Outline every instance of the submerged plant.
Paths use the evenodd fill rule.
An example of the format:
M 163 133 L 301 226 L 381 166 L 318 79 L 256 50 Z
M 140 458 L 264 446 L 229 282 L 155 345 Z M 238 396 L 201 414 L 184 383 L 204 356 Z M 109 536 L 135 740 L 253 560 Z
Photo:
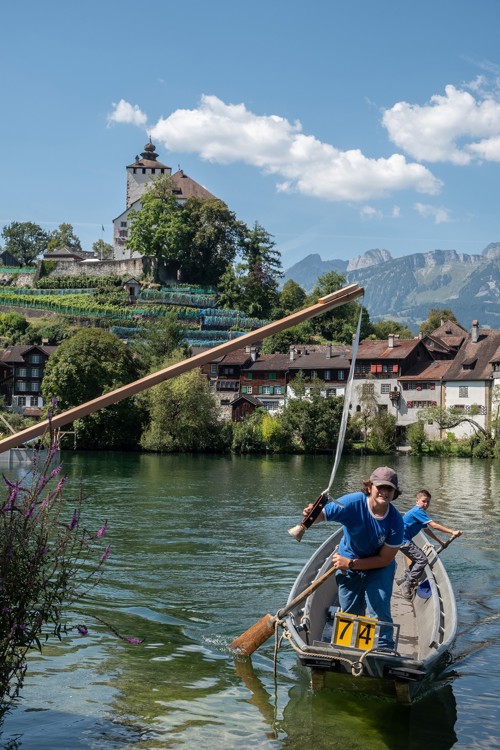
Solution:
M 82 598 L 97 584 L 110 549 L 103 537 L 107 529 L 107 521 L 100 529 L 88 530 L 82 525 L 83 494 L 68 508 L 62 497 L 67 477 L 61 474 L 61 466 L 52 467 L 57 453 L 56 436 L 51 428 L 48 451 L 34 451 L 33 467 L 24 480 L 12 481 L 4 476 L 6 495 L 0 502 L 0 708 L 4 709 L 18 697 L 26 674 L 28 653 L 33 649 L 41 651 L 43 642 L 50 637 L 60 638 L 66 630 L 65 613 L 71 603 Z

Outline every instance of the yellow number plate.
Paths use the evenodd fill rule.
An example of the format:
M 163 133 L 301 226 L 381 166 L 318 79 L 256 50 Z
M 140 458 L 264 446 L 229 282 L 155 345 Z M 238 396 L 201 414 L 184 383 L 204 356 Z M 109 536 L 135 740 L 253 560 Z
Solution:
M 337 612 L 335 615 L 335 622 L 332 643 L 336 645 L 364 650 L 368 650 L 373 648 L 375 644 L 376 627 L 378 623 L 378 619 L 352 615 L 347 613 Z

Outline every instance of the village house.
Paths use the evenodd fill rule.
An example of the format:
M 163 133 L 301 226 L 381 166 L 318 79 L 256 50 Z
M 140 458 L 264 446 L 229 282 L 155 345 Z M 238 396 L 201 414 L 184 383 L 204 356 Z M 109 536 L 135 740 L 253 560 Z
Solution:
M 41 386 L 45 368 L 47 361 L 57 348 L 56 346 L 40 345 L 18 345 L 6 348 L 0 355 L 0 392 L 4 397 L 4 403 L 15 411 L 28 416 L 40 416 L 42 412 L 43 402 L 41 394 Z
M 490 430 L 492 414 L 496 415 L 500 402 L 500 393 L 494 389 L 500 384 L 500 330 L 492 329 L 480 329 L 478 321 L 474 320 L 470 331 L 447 372 L 445 386 L 445 408 L 453 408 L 467 414 L 484 429 Z M 463 422 L 452 431 L 460 438 L 468 437 L 477 431 L 471 423 Z
M 294 397 L 293 381 L 298 374 L 302 373 L 307 383 L 320 382 L 322 387 L 322 392 L 325 397 L 338 396 L 344 396 L 346 383 L 350 368 L 350 360 L 352 356 L 352 347 L 344 345 L 307 345 L 290 347 L 288 366 L 288 388 L 287 393 L 288 397 Z M 306 393 L 310 386 L 306 386 Z

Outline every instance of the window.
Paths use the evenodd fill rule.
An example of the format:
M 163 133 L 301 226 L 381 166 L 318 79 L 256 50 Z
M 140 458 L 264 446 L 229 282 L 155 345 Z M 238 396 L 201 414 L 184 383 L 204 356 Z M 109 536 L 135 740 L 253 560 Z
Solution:
M 121 221 L 120 225 L 122 228 L 126 228 L 127 226 L 127 222 L 125 221 Z
M 17 402 L 18 406 L 25 406 L 26 404 L 26 397 L 22 396 L 18 396 L 17 398 Z
M 251 372 L 247 373 L 246 376 L 247 380 L 253 380 L 253 373 Z
M 27 368 L 23 368 L 19 367 L 20 368 L 16 368 L 16 375 L 18 375 L 20 377 L 27 377 Z
M 210 367 L 210 373 L 216 375 L 217 373 L 217 364 L 211 364 Z
M 361 412 L 361 406 L 359 405 L 356 406 L 356 411 L 357 413 Z
M 246 393 L 248 394 L 252 394 L 252 391 L 253 389 L 251 385 L 247 385 L 249 386 L 246 386 Z
M 34 396 L 31 396 L 30 399 L 30 406 L 34 407 L 38 406 L 38 397 Z
M 123 238 L 127 237 L 128 233 L 128 231 L 123 229 L 120 229 L 118 235 L 119 233 L 119 237 Z
M 28 360 L 29 362 L 34 364 L 38 364 L 42 362 L 42 356 L 39 354 L 33 354 L 29 356 Z
M 326 391 L 326 397 L 335 397 L 337 392 L 337 389 L 335 388 L 327 388 Z
M 389 394 L 390 392 L 390 384 L 381 384 L 381 388 L 380 390 L 381 394 Z
M 27 383 L 23 381 L 17 383 L 17 390 L 22 392 L 27 390 Z
M 41 368 L 32 368 L 30 372 L 30 376 L 36 378 L 40 378 L 42 374 Z
M 368 364 L 356 363 L 355 368 L 355 372 L 359 374 L 362 373 L 366 373 L 370 372 L 370 365 Z
M 223 374 L 226 375 L 233 375 L 234 373 L 234 368 L 232 367 L 224 367 L 222 370 Z
M 364 395 L 367 395 L 374 394 L 374 384 L 372 383 L 364 383 L 363 386 L 362 390 Z
M 265 395 L 271 395 L 272 390 L 271 387 L 271 386 L 268 386 L 266 385 L 262 387 L 262 393 Z
M 329 370 L 325 370 L 324 373 L 324 380 L 326 381 L 330 381 L 331 379 L 331 371 Z
M 39 392 L 40 388 L 40 382 L 38 381 L 31 382 L 30 387 L 31 392 Z
M 276 373 L 274 372 L 269 372 L 268 375 L 268 379 L 271 380 L 276 380 L 277 378 Z
M 378 406 L 378 412 L 380 413 L 387 412 L 388 409 L 387 404 L 382 404 Z
M 311 374 L 310 375 L 311 379 L 313 379 L 317 378 L 317 371 L 315 370 L 311 370 Z
M 283 394 L 283 390 L 282 386 L 275 386 L 274 389 L 274 394 L 277 395 L 281 395 Z
M 344 370 L 339 370 L 337 376 L 338 380 L 344 380 L 345 378 L 345 374 Z
M 459 389 L 459 398 L 467 398 L 468 396 L 468 386 L 460 386 Z

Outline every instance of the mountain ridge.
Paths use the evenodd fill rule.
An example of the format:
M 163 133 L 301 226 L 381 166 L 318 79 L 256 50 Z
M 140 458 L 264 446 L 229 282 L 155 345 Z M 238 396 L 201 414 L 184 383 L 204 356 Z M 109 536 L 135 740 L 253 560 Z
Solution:
M 415 329 L 427 318 L 428 310 L 434 307 L 450 308 L 466 329 L 473 319 L 478 319 L 480 324 L 500 329 L 500 242 L 492 242 L 479 254 L 465 254 L 452 249 L 443 250 L 439 249 L 393 258 L 388 250 L 376 248 L 368 250 L 362 255 L 347 261 L 336 259 L 323 261 L 319 254 L 312 253 L 285 271 L 282 283 L 292 279 L 303 287 L 308 294 L 312 291 L 319 276 L 331 271 L 344 275 L 347 283 L 357 283 L 365 289 L 364 303 L 372 320 L 393 319 Z

